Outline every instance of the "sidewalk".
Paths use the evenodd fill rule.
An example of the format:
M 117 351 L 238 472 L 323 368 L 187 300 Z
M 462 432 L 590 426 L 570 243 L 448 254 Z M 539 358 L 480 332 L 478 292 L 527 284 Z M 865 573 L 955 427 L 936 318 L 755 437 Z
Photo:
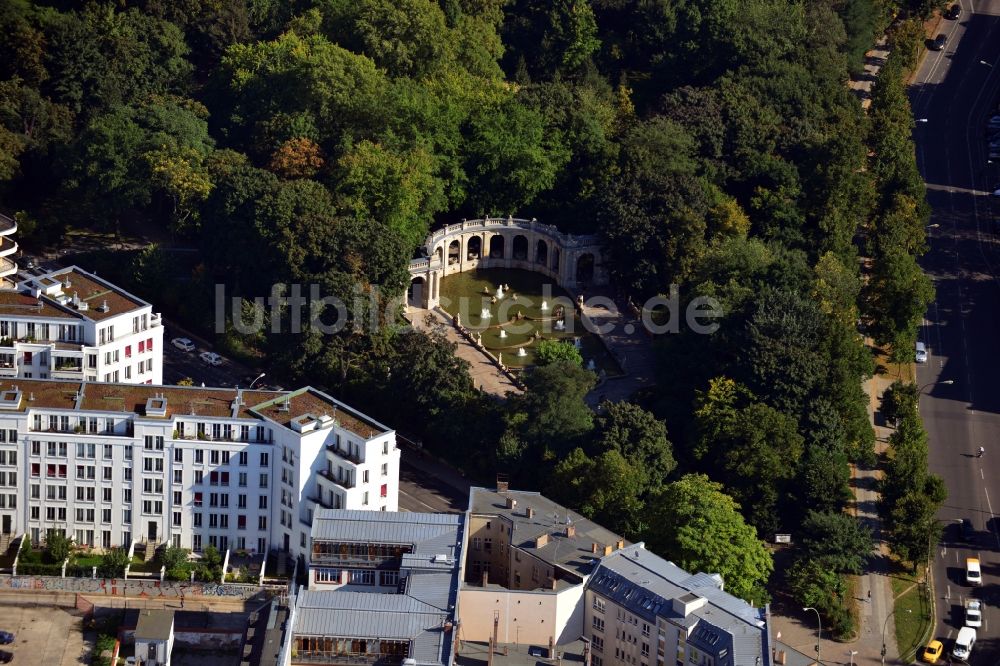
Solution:
M 438 312 L 410 306 L 407 317 L 415 329 L 427 332 L 431 330 L 440 331 L 448 341 L 457 344 L 456 354 L 470 364 L 469 372 L 476 388 L 500 397 L 506 397 L 507 393 L 521 394 L 521 389 L 514 385 L 508 377 L 497 369 L 491 360 L 455 331 L 450 321 Z
M 858 652 L 853 658 L 853 664 L 874 666 L 882 664 L 881 650 L 884 630 L 887 664 L 899 664 L 893 620 L 886 621 L 894 607 L 894 596 L 888 572 L 888 549 L 881 539 L 876 487 L 881 472 L 873 468 L 852 468 L 852 485 L 854 489 L 854 501 L 850 508 L 860 521 L 872 528 L 876 543 L 867 572 L 858 577 L 856 590 L 859 613 L 858 637 L 854 641 L 842 643 L 824 638 L 821 644 L 822 663 L 829 665 L 851 664 L 851 651 Z M 810 656 L 815 655 L 816 633 L 816 615 L 811 612 L 788 616 L 772 615 L 775 634 L 785 643 Z M 881 455 L 888 446 L 887 440 L 891 430 L 875 424 L 875 418 L 879 397 L 895 378 L 887 375 L 877 375 L 865 383 L 865 390 L 869 397 L 869 416 L 876 434 L 876 453 Z

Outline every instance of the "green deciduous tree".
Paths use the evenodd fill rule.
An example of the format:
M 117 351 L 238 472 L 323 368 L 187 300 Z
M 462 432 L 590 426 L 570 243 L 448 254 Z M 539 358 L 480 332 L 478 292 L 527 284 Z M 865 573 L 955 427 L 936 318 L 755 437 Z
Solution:
M 536 364 L 542 366 L 558 362 L 571 362 L 580 365 L 583 363 L 583 358 L 579 351 L 572 343 L 560 340 L 549 339 L 538 342 L 536 354 Z
M 98 566 L 98 574 L 104 578 L 118 578 L 122 577 L 129 562 L 128 554 L 127 550 L 119 547 L 112 547 L 102 555 L 100 564 Z
M 773 562 L 763 542 L 758 539 L 754 528 L 743 521 L 739 505 L 723 492 L 722 486 L 701 475 L 688 475 L 671 484 L 651 499 L 649 505 L 647 541 L 654 551 L 687 570 L 722 574 L 728 593 L 759 605 L 769 598 L 765 588 L 773 568 Z

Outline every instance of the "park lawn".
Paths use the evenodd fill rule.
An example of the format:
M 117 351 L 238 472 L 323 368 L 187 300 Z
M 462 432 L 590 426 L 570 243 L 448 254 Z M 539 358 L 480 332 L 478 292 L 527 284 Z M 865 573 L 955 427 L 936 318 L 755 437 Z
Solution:
M 76 556 L 71 559 L 71 563 L 77 566 L 84 567 L 100 566 L 103 558 L 99 555 L 93 554 L 92 555 L 80 556 Z
M 906 573 L 895 573 L 891 578 L 894 600 L 895 615 L 894 616 L 895 632 L 901 663 L 910 663 L 919 649 L 930 638 L 929 633 L 931 626 L 930 607 L 925 589 L 914 575 Z

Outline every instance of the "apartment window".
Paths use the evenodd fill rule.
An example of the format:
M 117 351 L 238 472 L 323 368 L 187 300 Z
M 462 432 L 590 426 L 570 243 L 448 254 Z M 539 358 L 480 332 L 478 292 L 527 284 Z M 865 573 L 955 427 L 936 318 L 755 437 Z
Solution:
M 368 506 L 369 502 L 369 493 L 368 491 L 364 491 L 362 499 L 362 505 Z
M 124 349 L 125 351 L 125 358 L 131 358 L 132 356 L 132 349 L 131 345 L 126 345 Z
M 238 503 L 237 508 L 244 509 L 247 507 L 247 496 L 244 494 L 238 494 Z
M 175 469 L 177 470 L 173 470 L 173 484 L 183 484 L 183 470 L 179 469 Z
M 219 465 L 219 451 L 213 449 L 210 453 L 210 464 L 215 465 Z M 215 429 L 218 427 L 217 424 L 212 427 Z
M 203 471 L 197 469 L 194 473 L 194 485 L 201 485 L 203 482 Z
M 641 649 L 641 655 L 645 657 L 645 656 L 649 656 L 650 648 L 649 644 L 647 643 L 643 643 Z
M 604 631 L 604 619 L 596 616 L 592 617 L 592 624 L 593 628 L 602 632 Z
M 174 451 L 174 461 L 179 463 L 183 463 L 183 449 L 175 448 Z
M 195 464 L 203 464 L 204 451 L 200 449 L 195 449 Z
M 260 495 L 259 498 L 258 508 L 263 510 L 268 508 L 268 495 Z
M 363 474 L 363 483 L 368 483 L 369 481 L 369 471 L 364 469 Z
M 604 600 L 600 598 L 595 596 L 593 601 L 592 608 L 596 611 L 601 613 L 605 613 L 605 608 L 606 608 Z
M 259 458 L 259 464 L 261 467 L 265 467 L 269 465 L 269 452 L 261 452 Z
M 173 491 L 173 502 L 176 506 L 182 504 L 182 495 L 181 491 Z
M 150 338 L 146 340 L 146 345 L 147 351 L 153 351 L 153 340 L 154 339 Z
M 482 544 L 482 539 L 479 537 L 473 537 L 472 542 L 474 552 L 475 551 L 480 551 Z
M 104 487 L 106 488 L 102 488 L 102 502 L 112 502 L 112 488 Z
M 248 452 L 244 451 L 239 452 L 238 463 L 241 466 L 246 466 L 248 463 Z
M 396 571 L 382 571 L 380 574 L 380 585 L 386 587 L 394 587 L 398 585 L 399 579 L 399 573 Z
M 322 568 L 317 568 L 315 571 L 315 579 L 317 583 L 339 583 L 341 574 L 340 570 L 336 569 Z
M 131 488 L 124 488 L 123 491 L 123 503 L 131 503 L 132 499 L 132 492 Z
M 108 460 L 113 459 L 113 446 L 106 443 L 103 447 L 103 459 Z
M 237 516 L 237 529 L 242 530 L 246 530 L 246 516 L 241 514 Z
M 194 492 L 194 506 L 198 507 L 202 506 L 203 502 L 203 493 L 199 492 Z
M 261 532 L 267 530 L 267 516 L 258 516 L 258 528 Z
M 102 523 L 110 523 L 112 519 L 112 509 L 108 508 L 102 510 Z
M 125 460 L 132 460 L 133 456 L 132 445 L 126 445 L 124 450 L 125 454 Z M 113 421 L 111 426 L 113 429 Z
M 193 515 L 193 527 L 202 527 L 202 514 L 196 511 Z
M 122 520 L 123 524 L 131 524 L 131 509 L 123 509 L 122 516 Z
M 111 481 L 113 477 L 113 468 L 110 466 L 102 466 L 102 479 L 106 481 Z
M 380 497 L 385 498 L 387 497 L 387 493 L 388 485 L 386 484 L 382 484 L 380 490 Z
M 604 639 L 596 634 L 592 634 L 591 641 L 592 646 L 595 650 L 602 651 L 604 644 Z
M 220 529 L 228 529 L 228 518 L 229 518 L 228 514 L 219 514 L 219 525 Z
M 247 487 L 247 473 L 241 471 L 238 476 L 238 483 L 239 487 Z
M 349 578 L 349 583 L 353 584 L 374 586 L 375 582 L 375 571 L 371 570 L 351 570 Z
M 259 479 L 259 488 L 268 488 L 268 474 L 264 473 L 261 473 Z
M 484 541 L 484 550 L 487 552 L 492 552 L 492 538 L 485 538 Z
M 650 634 L 650 625 L 643 623 L 642 628 L 642 635 L 647 638 Z
M 202 549 L 202 536 L 196 533 L 193 537 L 193 550 L 196 552 L 200 552 Z
M 142 354 L 145 350 L 145 342 L 143 341 L 139 341 L 138 344 L 138 353 Z

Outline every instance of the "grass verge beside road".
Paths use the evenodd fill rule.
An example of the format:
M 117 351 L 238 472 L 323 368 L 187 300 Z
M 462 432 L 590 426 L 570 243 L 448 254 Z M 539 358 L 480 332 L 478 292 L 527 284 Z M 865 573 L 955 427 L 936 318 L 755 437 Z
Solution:
M 905 572 L 896 572 L 891 577 L 894 601 L 894 629 L 901 663 L 910 663 L 915 657 L 919 649 L 929 640 L 932 627 L 931 606 L 926 586 L 920 576 Z

